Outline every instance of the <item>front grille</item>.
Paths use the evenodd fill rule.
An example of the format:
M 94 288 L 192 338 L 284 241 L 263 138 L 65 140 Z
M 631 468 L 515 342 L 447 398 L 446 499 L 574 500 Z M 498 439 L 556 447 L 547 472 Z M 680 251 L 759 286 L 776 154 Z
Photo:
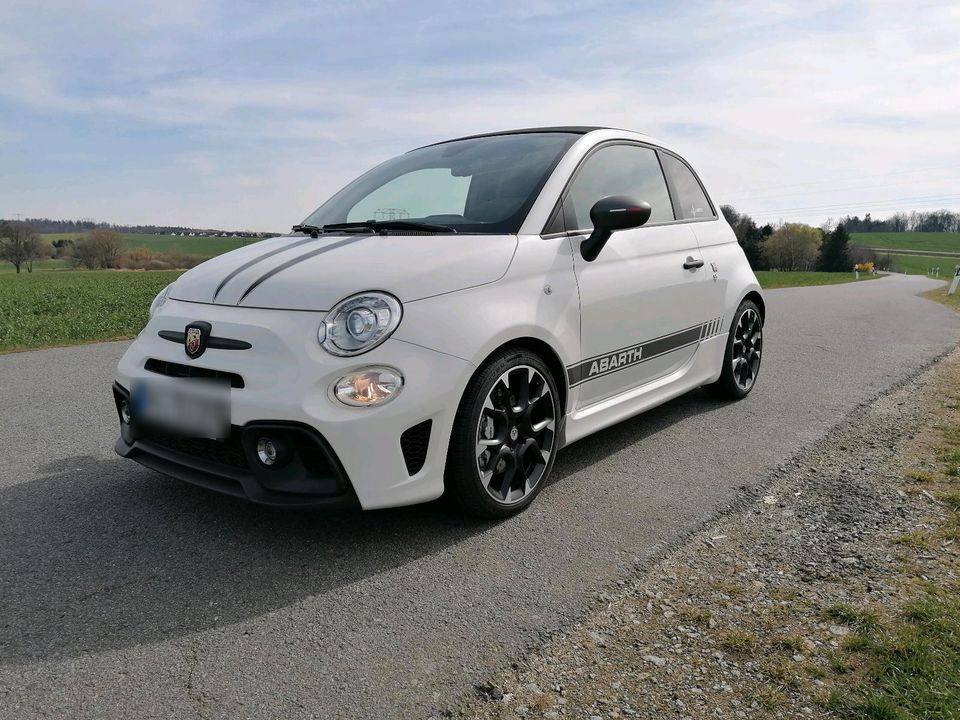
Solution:
M 228 379 L 232 388 L 244 388 L 245 384 L 243 379 L 239 374 L 172 362 L 151 358 L 146 361 L 144 368 L 148 371 L 171 377 L 186 378 Z
M 250 470 L 249 465 L 237 432 L 228 440 L 219 440 L 181 437 L 151 431 L 143 439 L 170 450 L 221 465 L 232 467 L 241 470 Z
M 402 433 L 400 440 L 401 448 L 409 476 L 413 476 L 423 468 L 426 459 L 433 420 L 427 420 L 409 428 Z

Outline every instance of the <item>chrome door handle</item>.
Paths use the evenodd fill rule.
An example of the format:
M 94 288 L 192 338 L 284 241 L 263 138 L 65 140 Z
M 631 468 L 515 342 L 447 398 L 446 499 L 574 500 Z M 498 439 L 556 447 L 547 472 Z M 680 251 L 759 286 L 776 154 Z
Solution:
M 686 260 L 683 264 L 684 269 L 689 270 L 696 270 L 704 265 L 704 261 L 701 259 L 695 259 L 691 256 L 688 256 Z

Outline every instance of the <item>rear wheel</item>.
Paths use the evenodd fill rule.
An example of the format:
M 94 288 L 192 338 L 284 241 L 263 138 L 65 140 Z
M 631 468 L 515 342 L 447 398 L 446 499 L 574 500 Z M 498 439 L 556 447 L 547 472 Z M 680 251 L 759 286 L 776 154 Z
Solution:
M 740 306 L 735 314 L 728 337 L 721 375 L 717 381 L 704 387 L 705 391 L 717 398 L 734 400 L 743 398 L 752 390 L 759 372 L 763 344 L 762 331 L 762 319 L 759 309 L 753 301 L 745 300 Z
M 537 356 L 524 349 L 507 349 L 500 352 L 485 363 L 470 383 L 458 410 L 449 447 L 445 476 L 447 490 L 460 507 L 471 514 L 488 519 L 504 518 L 519 512 L 528 506 L 543 487 L 552 469 L 559 439 L 557 432 L 560 412 L 555 382 L 545 363 Z

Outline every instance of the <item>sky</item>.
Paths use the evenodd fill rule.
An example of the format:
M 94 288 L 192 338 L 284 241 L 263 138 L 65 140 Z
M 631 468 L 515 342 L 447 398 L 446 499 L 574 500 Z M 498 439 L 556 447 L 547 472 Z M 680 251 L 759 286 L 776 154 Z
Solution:
M 960 209 L 960 2 L 806 1 L 609 2 L 550 0 L 481 2 L 296 2 L 91 0 L 76 2 L 0 0 L 0 217 L 92 218 L 98 221 L 280 231 L 301 220 L 341 186 L 379 162 L 421 144 L 468 134 L 531 126 L 604 125 L 646 132 L 679 151 L 696 167 L 714 198 L 761 220 L 819 223 L 846 213 L 882 217 L 900 209 Z

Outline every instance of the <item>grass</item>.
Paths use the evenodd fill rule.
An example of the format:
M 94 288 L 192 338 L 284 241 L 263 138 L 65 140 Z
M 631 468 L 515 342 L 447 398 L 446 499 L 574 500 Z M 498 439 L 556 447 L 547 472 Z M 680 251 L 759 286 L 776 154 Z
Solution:
M 845 603 L 837 603 L 827 607 L 823 612 L 824 618 L 833 620 L 843 625 L 849 626 L 859 630 L 868 630 L 877 626 L 879 622 L 876 613 L 869 609 L 865 608 L 857 608 Z
M 159 291 L 179 275 L 178 271 L 146 272 L 101 271 L 77 271 L 73 272 L 37 272 L 19 275 L 6 273 L 0 276 L 0 352 L 132 337 L 146 324 L 150 303 Z
M 258 241 L 254 238 L 192 237 L 149 234 L 123 234 L 124 239 L 127 249 L 144 248 L 155 252 L 168 253 L 179 253 L 209 258 Z M 59 239 L 76 239 L 82 235 L 78 233 L 49 233 L 42 236 L 51 241 Z
M 948 284 L 925 293 L 924 296 L 935 301 L 951 307 L 956 311 L 960 311 L 960 288 L 958 288 L 958 292 L 952 296 L 947 294 L 949 288 Z
M 913 275 L 925 275 L 929 273 L 930 269 L 936 267 L 940 267 L 940 278 L 948 280 L 952 275 L 954 266 L 960 262 L 960 256 L 948 256 L 897 254 L 889 254 L 890 260 L 890 269 L 896 272 L 901 272 Z
M 731 629 L 719 633 L 720 644 L 725 650 L 736 653 L 742 653 L 754 650 L 761 644 L 756 635 L 750 632 L 737 629 Z
M 909 251 L 944 252 L 960 254 L 960 233 L 934 232 L 904 232 L 902 233 L 851 233 L 850 240 L 852 245 L 875 248 L 885 248 Z
M 33 272 L 40 272 L 52 270 L 61 270 L 69 268 L 69 262 L 64 259 L 49 259 L 35 262 L 33 266 Z M 6 262 L 0 263 L 0 274 L 10 273 L 11 274 L 16 274 L 14 266 Z M 21 270 L 21 274 L 28 274 L 24 266 Z
M 853 272 L 804 272 L 756 271 L 756 275 L 762 288 L 769 289 L 819 285 L 841 284 L 856 281 Z M 860 281 L 875 279 L 879 276 L 861 274 Z
M 862 655 L 866 663 L 866 686 L 838 700 L 833 710 L 842 717 L 877 718 L 956 718 L 960 712 L 960 600 L 945 591 L 916 599 L 905 607 L 904 612 L 887 628 L 877 628 L 853 651 Z
M 904 585 L 910 596 L 898 610 L 884 615 L 882 620 L 871 610 L 839 604 L 825 608 L 824 616 L 856 628 L 856 633 L 843 642 L 844 655 L 836 655 L 838 665 L 858 666 L 857 681 L 831 695 L 829 707 L 840 718 L 871 718 L 875 720 L 906 720 L 916 718 L 960 718 L 960 584 L 957 580 L 955 556 L 944 546 L 938 550 L 944 567 L 937 577 Z M 916 531 L 899 535 L 898 543 L 922 551 L 932 551 L 945 541 L 955 541 L 960 525 L 960 493 L 949 477 L 938 482 L 936 495 L 948 510 L 942 525 L 927 533 Z M 960 426 L 950 423 L 941 428 L 946 446 L 933 449 L 940 475 L 947 475 L 960 459 Z M 930 483 L 937 483 L 938 477 L 928 472 Z

